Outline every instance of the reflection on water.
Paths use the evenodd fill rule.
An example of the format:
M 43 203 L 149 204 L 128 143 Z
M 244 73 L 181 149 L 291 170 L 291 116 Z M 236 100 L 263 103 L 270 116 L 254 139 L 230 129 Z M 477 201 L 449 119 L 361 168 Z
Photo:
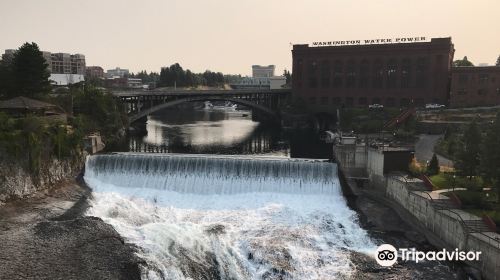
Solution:
M 146 128 L 148 132 L 145 137 L 131 137 L 129 147 L 131 151 L 142 152 L 198 153 L 223 154 L 262 154 L 289 157 L 289 142 L 279 128 L 266 126 L 252 120 L 251 111 L 217 110 L 195 109 L 176 108 L 163 111 L 148 117 Z

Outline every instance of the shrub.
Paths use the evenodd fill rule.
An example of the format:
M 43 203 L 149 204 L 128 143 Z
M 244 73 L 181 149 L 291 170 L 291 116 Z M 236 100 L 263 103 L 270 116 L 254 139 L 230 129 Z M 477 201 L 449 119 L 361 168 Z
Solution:
M 458 196 L 461 201 L 464 208 L 476 208 L 483 209 L 486 204 L 484 200 L 484 194 L 480 192 L 467 190 L 465 191 L 455 191 L 454 193 Z

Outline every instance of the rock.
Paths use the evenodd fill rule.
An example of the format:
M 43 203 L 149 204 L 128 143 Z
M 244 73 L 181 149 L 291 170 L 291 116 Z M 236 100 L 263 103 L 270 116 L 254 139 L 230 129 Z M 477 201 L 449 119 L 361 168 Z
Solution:
M 138 249 L 124 240 L 114 229 L 111 225 L 107 224 L 99 218 L 83 216 L 88 189 L 72 184 L 57 189 L 46 196 L 8 203 L 0 209 L 0 279 L 141 279 L 141 268 L 146 265 L 135 253 Z
M 50 189 L 62 181 L 73 178 L 79 173 L 83 166 L 85 159 L 85 155 L 82 155 L 77 161 L 69 159 L 65 160 L 52 159 L 47 162 L 41 163 L 36 175 L 26 171 L 21 160 L 12 162 L 5 159 L 0 159 L 0 205 L 7 201 L 29 197 L 36 193 Z

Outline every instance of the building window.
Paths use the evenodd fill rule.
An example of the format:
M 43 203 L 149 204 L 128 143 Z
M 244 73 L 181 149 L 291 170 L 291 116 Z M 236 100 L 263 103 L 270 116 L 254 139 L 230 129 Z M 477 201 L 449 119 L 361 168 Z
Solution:
M 458 79 L 459 83 L 463 85 L 463 84 L 467 84 L 468 80 L 468 75 L 466 74 L 460 74 Z
M 411 60 L 408 58 L 406 58 L 402 60 L 401 71 L 401 88 L 410 88 L 411 86 L 411 81 L 412 69 Z
M 315 105 L 316 103 L 316 97 L 310 97 L 309 100 L 309 104 L 311 105 Z
M 309 84 L 308 82 L 310 88 L 317 88 L 318 83 L 317 78 L 317 70 L 318 66 L 316 61 L 311 61 L 309 64 L 308 68 L 309 82 Z
M 479 84 L 487 84 L 487 83 L 489 79 L 489 75 L 487 74 L 479 74 Z
M 479 94 L 477 95 L 486 95 L 487 93 L 487 89 L 483 88 L 482 89 L 478 89 L 477 93 Z
M 467 90 L 464 88 L 460 88 L 462 89 L 458 89 L 456 93 L 458 94 L 456 95 L 465 95 L 467 94 Z
M 354 101 L 352 97 L 348 97 L 347 99 L 346 97 L 346 106 L 348 107 L 352 107 L 353 105 L 353 101 Z
M 373 80 L 372 84 L 374 88 L 382 88 L 383 86 L 384 69 L 383 66 L 382 62 L 378 59 L 374 62 L 373 73 Z
M 394 98 L 390 97 L 386 99 L 386 105 L 389 107 L 394 107 L 396 106 L 396 102 Z
M 428 70 L 428 63 L 427 58 L 423 57 L 421 57 L 417 59 L 416 72 L 416 86 L 419 88 L 425 88 L 427 85 L 429 71 Z
M 390 88 L 395 88 L 397 85 L 397 62 L 395 59 L 391 59 L 387 64 L 387 87 Z
M 330 65 L 329 61 L 325 60 L 324 60 L 321 65 L 321 86 L 324 88 L 328 88 L 330 85 L 330 74 L 331 76 L 330 69 Z
M 410 100 L 407 98 L 402 98 L 400 101 L 400 106 L 403 107 L 408 107 L 410 104 Z
M 332 100 L 332 105 L 340 105 L 341 103 L 341 98 L 339 97 L 333 97 Z
M 328 98 L 327 96 L 323 96 L 322 98 L 321 96 L 321 104 L 319 105 L 324 105 L 324 106 L 328 105 Z
M 369 62 L 365 59 L 366 60 L 362 60 L 360 64 L 360 71 L 359 86 L 360 88 L 364 88 L 368 87 L 369 80 Z
M 424 103 L 424 99 L 422 98 L 416 98 L 415 101 L 415 105 L 419 107 L 423 107 L 425 105 Z
M 355 87 L 356 83 L 357 74 L 356 71 L 356 66 L 354 61 L 353 60 L 349 60 L 347 63 L 346 68 L 347 73 L 346 87 L 349 88 Z
M 343 81 L 343 62 L 338 60 L 336 60 L 334 64 L 334 70 L 333 87 L 340 88 L 338 87 L 342 87 Z
M 380 98 L 377 97 L 372 99 L 372 104 L 381 104 L 381 102 Z
M 360 97 L 358 101 L 358 105 L 367 105 L 367 98 L 365 97 Z

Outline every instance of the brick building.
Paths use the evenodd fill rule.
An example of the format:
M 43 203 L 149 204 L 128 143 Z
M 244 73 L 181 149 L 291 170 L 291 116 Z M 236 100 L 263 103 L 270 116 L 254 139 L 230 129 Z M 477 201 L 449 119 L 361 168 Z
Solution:
M 104 78 L 104 71 L 102 67 L 98 66 L 87 66 L 86 69 L 86 77 L 89 78 Z
M 452 73 L 450 99 L 450 107 L 464 107 L 487 106 L 491 106 L 500 105 L 500 66 L 481 66 L 477 67 L 452 67 Z
M 423 106 L 427 103 L 448 104 L 450 85 L 450 73 L 454 52 L 454 47 L 450 38 L 432 38 L 429 42 L 419 36 L 411 43 L 405 38 L 404 42 L 398 39 L 384 41 L 398 43 L 362 44 L 358 41 L 353 41 L 354 45 L 337 44 L 330 42 L 321 44 L 305 45 L 294 45 L 292 50 L 293 60 L 293 76 L 292 83 L 294 100 L 307 106 L 308 110 L 312 112 L 331 111 L 338 107 L 365 107 L 371 104 L 382 104 L 389 107 L 410 106 Z

